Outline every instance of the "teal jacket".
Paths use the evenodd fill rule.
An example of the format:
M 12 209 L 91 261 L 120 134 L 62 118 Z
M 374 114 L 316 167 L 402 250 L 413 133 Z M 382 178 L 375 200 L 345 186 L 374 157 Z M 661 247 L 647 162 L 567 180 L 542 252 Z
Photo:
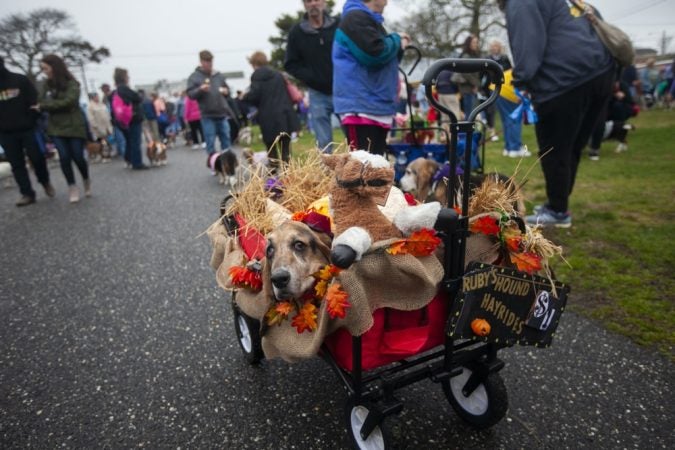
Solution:
M 39 101 L 41 110 L 49 114 L 47 130 L 47 135 L 61 137 L 70 137 L 86 139 L 86 127 L 84 115 L 79 105 L 80 91 L 80 87 L 78 82 L 70 79 L 64 91 L 58 91 L 51 89 L 46 85 Z

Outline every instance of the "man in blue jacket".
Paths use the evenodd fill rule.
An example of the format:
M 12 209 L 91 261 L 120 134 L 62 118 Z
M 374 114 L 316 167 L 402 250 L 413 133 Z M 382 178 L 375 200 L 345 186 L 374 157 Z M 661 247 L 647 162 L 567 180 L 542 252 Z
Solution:
M 326 13 L 326 0 L 303 0 L 306 13 L 302 21 L 294 26 L 289 32 L 284 65 L 285 70 L 291 75 L 302 82 L 308 87 L 309 97 L 309 113 L 311 117 L 311 127 L 316 137 L 319 148 L 328 153 L 332 153 L 333 132 L 332 127 L 333 103 L 332 90 L 333 68 L 331 56 L 334 35 L 338 25 L 338 21 Z
M 611 96 L 615 65 L 611 56 L 595 33 L 589 20 L 580 11 L 565 0 L 498 0 L 499 5 L 505 12 L 508 32 L 514 65 L 513 73 L 515 86 L 530 95 L 539 119 L 535 129 L 546 183 L 547 203 L 536 207 L 533 215 L 526 217 L 527 223 L 566 228 L 572 224 L 568 201 L 573 188 L 582 150 L 586 145 L 597 122 L 602 119 L 604 111 Z

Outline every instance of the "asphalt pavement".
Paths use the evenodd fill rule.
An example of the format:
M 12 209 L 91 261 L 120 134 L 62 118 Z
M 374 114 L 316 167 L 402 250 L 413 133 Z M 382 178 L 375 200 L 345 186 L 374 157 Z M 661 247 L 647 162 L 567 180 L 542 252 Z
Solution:
M 66 184 L 57 165 L 50 170 L 58 195 L 50 200 L 39 190 L 38 203 L 21 209 L 14 206 L 19 191 L 0 188 L 0 448 L 133 448 L 318 449 L 349 448 L 344 420 L 345 392 L 327 364 L 318 358 L 291 365 L 279 360 L 265 361 L 258 367 L 249 366 L 242 357 L 234 333 L 228 295 L 217 287 L 209 262 L 210 244 L 202 233 L 218 216 L 218 204 L 227 191 L 206 170 L 204 151 L 181 147 L 170 150 L 168 166 L 140 172 L 125 169 L 120 161 L 92 165 L 93 197 L 71 206 L 67 201 Z M 507 367 L 501 372 L 509 392 L 509 409 L 506 418 L 489 430 L 477 432 L 465 426 L 446 401 L 440 386 L 426 380 L 402 390 L 399 396 L 407 404 L 402 413 L 385 422 L 399 449 L 506 448 L 675 449 L 674 364 L 657 354 L 603 329 L 596 323 L 566 312 L 550 349 L 518 347 L 499 352 Z M 571 302 L 584 301 L 573 293 Z

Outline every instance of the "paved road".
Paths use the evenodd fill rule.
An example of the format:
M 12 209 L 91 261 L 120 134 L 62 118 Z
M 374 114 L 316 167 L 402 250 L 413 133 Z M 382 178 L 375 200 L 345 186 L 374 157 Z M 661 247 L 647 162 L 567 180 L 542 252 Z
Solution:
M 17 189 L 0 191 L 0 448 L 119 448 L 336 449 L 348 447 L 343 420 L 344 394 L 331 370 L 319 358 L 291 366 L 280 361 L 266 361 L 258 368 L 248 366 L 242 359 L 235 340 L 227 296 L 217 288 L 208 262 L 211 249 L 205 236 L 197 237 L 215 218 L 223 190 L 205 169 L 203 152 L 180 148 L 170 151 L 168 166 L 141 173 L 125 170 L 119 162 L 92 166 L 94 196 L 76 205 L 68 204 L 62 175 L 56 166 L 51 172 L 58 192 L 56 199 L 39 198 L 37 204 L 21 209 L 14 207 Z M 499 448 L 675 448 L 674 364 L 571 313 L 565 314 L 552 349 L 511 348 L 500 353 L 507 365 L 503 373 L 511 399 L 507 417 L 489 431 L 476 432 L 464 426 L 448 405 L 439 386 L 426 381 L 400 391 L 407 408 L 387 423 L 400 449 Z

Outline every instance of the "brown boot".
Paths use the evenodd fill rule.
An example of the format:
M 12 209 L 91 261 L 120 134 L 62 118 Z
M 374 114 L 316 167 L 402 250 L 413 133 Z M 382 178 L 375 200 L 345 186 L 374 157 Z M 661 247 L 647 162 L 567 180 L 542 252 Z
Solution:
M 85 181 L 84 179 L 84 193 L 86 197 L 91 197 L 91 181 L 90 179 L 86 179 Z
M 69 199 L 70 203 L 75 203 L 79 202 L 80 199 L 79 194 L 79 190 L 77 186 L 73 185 L 72 185 L 70 186 L 69 187 Z
M 36 201 L 34 197 L 27 196 L 23 195 L 16 203 L 16 207 L 21 207 L 29 205 L 35 203 Z
M 55 195 L 55 190 L 53 186 L 50 182 L 46 182 L 48 183 L 43 184 L 43 186 L 45 193 L 48 197 L 54 197 Z

